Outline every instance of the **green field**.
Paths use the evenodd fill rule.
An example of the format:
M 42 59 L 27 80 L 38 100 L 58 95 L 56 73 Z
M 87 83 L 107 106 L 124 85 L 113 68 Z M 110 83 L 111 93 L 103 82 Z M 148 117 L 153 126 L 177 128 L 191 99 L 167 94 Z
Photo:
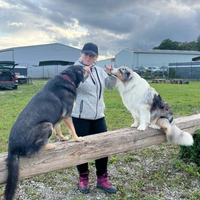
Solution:
M 19 85 L 18 90 L 0 90 L 0 152 L 6 151 L 9 132 L 18 115 L 23 109 L 31 98 L 40 90 L 47 81 L 48 80 L 33 80 L 33 84 Z M 178 117 L 190 115 L 195 114 L 200 112 L 200 82 L 190 82 L 190 84 L 181 85 L 177 85 L 168 83 L 162 84 L 158 84 L 152 83 L 151 86 L 155 88 L 157 92 L 161 94 L 163 100 L 168 102 L 174 114 L 174 118 Z M 117 90 L 118 89 L 110 90 L 105 89 L 104 98 L 106 106 L 106 110 L 105 111 L 108 130 L 113 130 L 130 126 L 133 122 L 131 115 L 124 106 Z M 62 125 L 63 129 L 65 127 Z
M 153 199 L 164 199 L 161 193 L 163 185 L 169 178 L 168 166 L 173 171 L 177 172 L 175 179 L 170 180 L 170 184 L 172 184 L 180 190 L 184 190 L 185 199 L 200 199 L 200 193 L 190 187 L 193 187 L 192 180 L 199 183 L 199 167 L 190 165 L 182 162 L 178 157 L 177 153 L 179 147 L 167 144 L 156 145 L 156 148 L 149 148 L 125 154 L 121 154 L 114 156 L 110 159 L 110 165 L 114 165 L 117 169 L 124 177 L 129 177 L 120 165 L 118 165 L 120 161 L 125 165 L 131 165 L 135 162 L 138 162 L 138 155 L 144 162 L 147 157 L 160 160 L 164 154 L 166 157 L 165 149 L 169 154 L 168 163 L 163 164 L 163 167 L 159 168 L 146 177 L 144 170 L 142 165 L 137 167 L 138 173 L 140 169 L 142 171 L 137 180 L 130 180 L 124 179 L 124 182 L 116 178 L 113 180 L 120 184 L 118 196 L 107 196 L 103 199 Z M 48 80 L 33 80 L 33 84 L 29 84 L 19 85 L 18 90 L 0 90 L 0 153 L 7 151 L 7 146 L 10 129 L 20 113 L 29 101 L 43 86 Z M 174 114 L 174 118 L 196 114 L 200 112 L 200 82 L 191 82 L 188 84 L 179 85 L 167 83 L 158 84 L 154 83 L 150 83 L 162 97 L 164 101 L 168 102 Z M 105 89 L 104 98 L 106 106 L 106 110 L 105 111 L 108 130 L 113 130 L 128 127 L 134 122 L 130 114 L 123 105 L 117 89 L 111 90 Z M 48 182 L 44 176 L 38 176 L 29 180 L 39 181 L 39 180 Z M 152 193 L 148 193 L 145 189 L 140 189 L 147 187 L 148 182 L 152 183 Z M 63 123 L 61 126 L 64 133 L 68 132 L 67 131 Z M 125 186 L 127 181 L 131 181 L 129 189 Z M 74 195 L 74 199 L 87 199 L 83 196 L 79 196 L 76 198 Z M 183 182 L 187 180 L 189 184 L 183 183 L 183 189 L 179 182 Z M 50 139 L 53 141 L 58 141 L 55 135 Z M 75 174 L 75 168 L 69 168 L 72 172 L 70 173 Z M 53 177 L 56 173 L 48 173 L 48 176 Z M 160 192 L 155 189 L 157 187 L 161 187 Z M 131 195 L 131 198 L 127 197 L 127 193 Z M 62 174 L 63 170 L 57 173 Z M 184 177 L 180 176 L 184 173 Z M 52 182 L 48 184 L 51 184 L 55 185 Z

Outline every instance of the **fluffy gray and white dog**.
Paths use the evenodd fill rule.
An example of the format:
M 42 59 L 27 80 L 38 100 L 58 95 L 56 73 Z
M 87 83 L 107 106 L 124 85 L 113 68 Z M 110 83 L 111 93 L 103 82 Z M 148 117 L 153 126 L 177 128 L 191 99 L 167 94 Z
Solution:
M 141 78 L 138 74 L 127 67 L 121 66 L 123 67 L 115 68 L 110 72 L 118 78 L 117 86 L 123 102 L 125 106 L 131 113 L 134 119 L 134 123 L 130 127 L 137 127 L 138 130 L 143 131 L 149 126 L 153 128 L 158 128 L 158 129 L 162 128 L 166 133 L 167 141 L 171 142 L 175 144 L 184 145 L 188 146 L 193 145 L 193 139 L 192 135 L 179 129 L 176 125 L 173 118 L 173 114 L 167 102 L 164 102 L 159 94 L 155 90 L 155 89 L 151 87 L 145 79 Z

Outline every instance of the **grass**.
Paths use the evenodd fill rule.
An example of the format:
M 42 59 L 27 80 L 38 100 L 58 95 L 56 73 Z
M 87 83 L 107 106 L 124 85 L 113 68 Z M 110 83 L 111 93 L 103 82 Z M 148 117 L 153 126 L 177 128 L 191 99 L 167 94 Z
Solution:
M 27 85 L 19 85 L 18 90 L 0 90 L 0 100 L 1 98 L 0 105 L 0 152 L 3 152 L 7 150 L 7 146 L 8 136 L 11 128 L 17 118 L 19 114 L 23 109 L 31 98 L 43 87 L 46 82 L 46 80 L 38 80 L 33 83 L 35 84 Z
M 192 115 L 196 113 L 199 113 L 200 109 L 200 92 L 199 94 L 200 86 L 200 82 L 190 82 L 190 84 L 188 85 L 177 85 L 168 83 L 162 84 L 150 83 L 151 86 L 155 88 L 157 92 L 161 95 L 164 101 L 168 102 L 174 114 L 175 119 L 176 118 L 178 117 Z M 117 90 L 116 89 L 112 91 L 110 91 L 106 90 L 104 96 L 105 101 L 106 105 L 106 120 L 108 125 L 108 129 L 111 130 L 122 128 L 127 127 L 125 126 L 130 126 L 133 121 L 131 115 L 126 109 L 123 105 L 120 97 Z
M 166 190 L 181 192 L 180 199 L 200 199 L 200 191 L 193 189 L 194 185 L 199 182 L 199 174 L 200 170 L 198 166 L 192 165 L 189 163 L 184 163 L 178 156 L 179 147 L 169 144 L 161 144 L 152 147 L 115 155 L 109 158 L 109 167 L 116 173 L 113 177 L 112 181 L 116 183 L 118 188 L 118 193 L 115 195 L 104 194 L 103 199 L 142 199 L 147 200 L 162 199 L 166 199 Z M 13 124 L 22 110 L 33 96 L 43 87 L 47 80 L 33 80 L 33 84 L 19 85 L 18 90 L 0 90 L 0 153 L 7 151 L 7 144 L 10 130 Z M 168 83 L 162 84 L 150 83 L 162 97 L 168 103 L 173 111 L 175 118 L 183 116 L 192 115 L 200 112 L 200 95 L 199 90 L 200 86 L 200 82 L 191 82 L 187 85 L 176 85 Z M 67 191 L 74 192 L 74 186 L 77 185 L 77 174 L 75 166 L 67 169 L 49 173 L 26 180 L 20 182 L 22 190 L 29 194 L 30 199 L 39 199 L 37 188 L 34 184 L 39 183 L 46 187 L 54 188 L 67 195 Z M 106 89 L 104 95 L 106 107 L 105 113 L 108 130 L 112 130 L 119 129 L 130 126 L 133 122 L 131 115 L 124 106 L 118 93 L 117 89 L 111 90 Z M 84 195 L 75 193 L 71 199 L 87 199 Z M 95 163 L 90 162 L 91 171 L 95 171 Z M 65 134 L 67 131 L 63 123 L 61 126 Z M 4 185 L 0 185 L 0 197 L 2 193 Z M 51 141 L 58 141 L 55 135 Z M 164 158 L 166 158 L 166 162 L 162 163 Z M 91 195 L 96 195 L 95 190 Z M 95 178 L 93 174 L 91 179 Z M 33 184 L 30 187 L 29 183 Z

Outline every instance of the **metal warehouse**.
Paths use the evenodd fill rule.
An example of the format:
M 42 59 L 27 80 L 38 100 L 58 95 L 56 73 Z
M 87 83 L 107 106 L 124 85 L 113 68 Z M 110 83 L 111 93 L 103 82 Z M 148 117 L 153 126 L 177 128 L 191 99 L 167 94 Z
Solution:
M 159 67 L 164 66 L 169 66 L 169 63 L 184 62 L 189 62 L 193 60 L 191 59 L 197 56 L 200 56 L 200 52 L 198 51 L 191 51 L 171 50 L 156 50 L 152 49 L 148 50 L 138 50 L 124 49 L 115 55 L 115 67 L 124 66 L 125 66 L 129 67 L 133 69 L 136 67 L 150 67 L 155 66 Z
M 19 63 L 18 67 L 19 66 L 27 67 L 27 74 L 32 77 L 35 78 L 47 77 L 51 77 L 56 74 L 63 70 L 68 66 L 75 63 L 74 62 L 80 57 L 80 49 L 78 49 L 58 43 L 54 43 L 50 44 L 38 45 L 12 48 L 1 50 L 0 51 L 0 61 L 15 61 L 15 63 Z
M 0 61 L 14 61 L 19 64 L 19 69 L 21 65 L 22 66 L 27 68 L 27 75 L 36 78 L 47 78 L 57 74 L 68 66 L 74 63 L 80 56 L 80 49 L 75 48 L 59 43 L 53 43 L 51 44 L 47 44 L 21 47 L 11 48 L 0 50 Z M 111 64 L 115 67 L 123 66 L 127 66 L 133 69 L 137 67 L 151 67 L 155 66 L 159 67 L 164 66 L 169 66 L 169 63 L 174 63 L 191 62 L 193 58 L 199 59 L 200 55 L 200 51 L 191 51 L 169 50 L 152 50 L 154 49 L 146 50 L 133 50 L 126 48 L 116 54 L 114 58 L 107 59 L 103 60 L 98 60 L 96 64 L 104 69 L 104 64 L 111 65 Z
M 200 79 L 200 62 L 180 62 L 178 63 L 169 63 L 169 67 L 172 69 L 174 69 L 170 71 L 172 72 L 170 73 L 174 73 L 172 74 L 171 75 L 177 78 L 192 79 Z

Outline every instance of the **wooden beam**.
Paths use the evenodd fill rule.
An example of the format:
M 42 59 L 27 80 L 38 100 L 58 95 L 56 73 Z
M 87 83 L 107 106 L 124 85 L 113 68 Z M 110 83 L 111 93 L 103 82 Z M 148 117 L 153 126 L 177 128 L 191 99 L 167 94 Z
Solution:
M 65 142 L 59 142 L 53 143 L 57 146 L 54 150 L 48 151 L 42 151 L 35 155 L 30 158 L 20 158 L 20 179 L 28 178 L 45 173 L 66 168 L 72 166 L 90 161 L 107 156 L 140 148 L 145 148 L 145 147 L 161 143 L 166 142 L 165 134 L 162 131 L 149 128 L 145 131 L 141 132 L 134 128 L 123 128 L 125 129 L 116 130 L 91 136 L 86 136 L 84 142 L 75 142 L 74 140 L 70 140 Z M 200 129 L 200 114 L 184 117 L 174 119 L 178 127 L 192 134 L 198 129 Z M 7 156 L 7 153 L 2 153 L 0 156 L 0 184 L 5 183 L 7 175 L 6 163 L 5 160 Z

